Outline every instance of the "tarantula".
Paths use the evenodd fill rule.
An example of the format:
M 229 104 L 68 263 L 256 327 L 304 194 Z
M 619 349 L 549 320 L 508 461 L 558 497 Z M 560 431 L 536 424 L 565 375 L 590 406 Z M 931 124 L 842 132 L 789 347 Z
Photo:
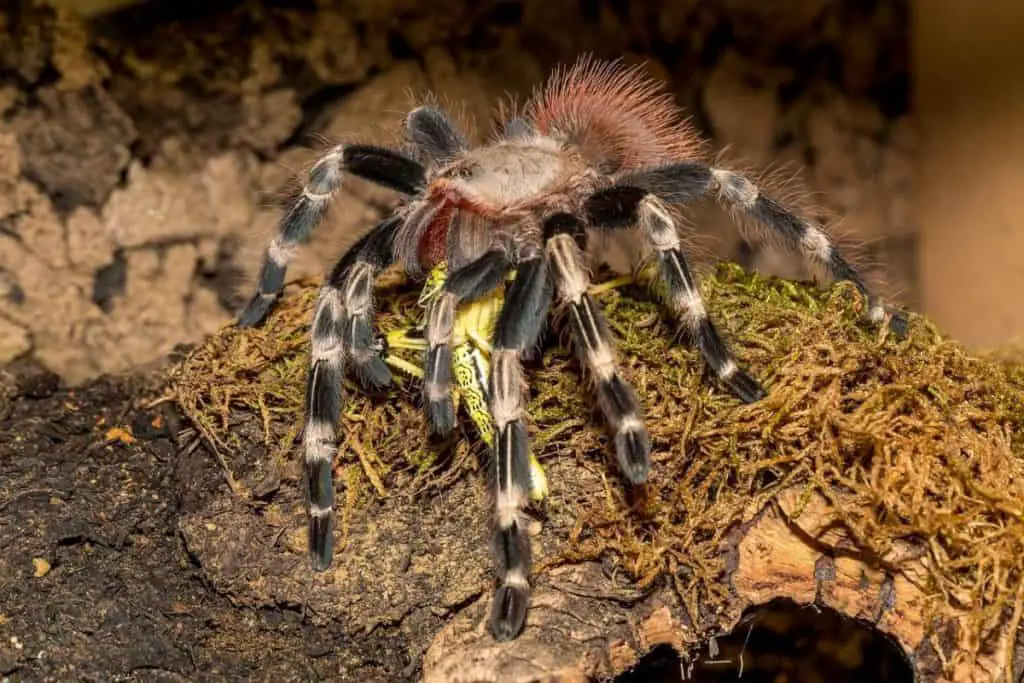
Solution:
M 634 486 L 648 480 L 651 444 L 635 391 L 618 372 L 613 338 L 600 308 L 588 290 L 596 236 L 618 235 L 631 242 L 656 270 L 661 297 L 681 336 L 694 341 L 713 375 L 744 403 L 766 396 L 758 382 L 740 367 L 709 317 L 685 255 L 673 206 L 712 196 L 729 209 L 756 221 L 764 236 L 800 255 L 820 281 L 849 280 L 867 298 L 866 317 L 873 325 L 884 321 L 888 312 L 819 227 L 791 212 L 741 174 L 702 162 L 700 140 L 669 96 L 639 68 L 584 58 L 554 74 L 487 144 L 472 146 L 447 113 L 434 106 L 415 107 L 406 117 L 406 146 L 394 150 L 367 144 L 336 145 L 312 165 L 304 187 L 268 248 L 258 277 L 258 290 L 238 320 L 242 327 L 261 323 L 280 294 L 294 247 L 320 222 L 347 172 L 397 191 L 404 197 L 396 209 L 340 257 L 320 291 L 311 327 L 311 353 L 303 437 L 308 500 L 309 550 L 314 571 L 326 570 L 333 555 L 333 459 L 337 450 L 343 373 L 350 367 L 365 388 L 378 389 L 391 381 L 384 342 L 373 323 L 375 276 L 395 264 L 412 278 L 424 278 L 443 265 L 449 273 L 430 301 L 424 329 L 423 400 L 431 431 L 444 435 L 456 427 L 453 393 L 453 335 L 460 310 L 501 290 L 504 300 L 493 326 L 486 391 L 493 428 L 495 523 L 492 541 L 499 580 L 489 620 L 496 639 L 514 639 L 524 626 L 529 601 L 530 545 L 522 513 L 538 483 L 528 445 L 522 360 L 536 347 L 554 304 L 566 311 L 573 345 L 614 438 L 614 449 L 621 472 Z

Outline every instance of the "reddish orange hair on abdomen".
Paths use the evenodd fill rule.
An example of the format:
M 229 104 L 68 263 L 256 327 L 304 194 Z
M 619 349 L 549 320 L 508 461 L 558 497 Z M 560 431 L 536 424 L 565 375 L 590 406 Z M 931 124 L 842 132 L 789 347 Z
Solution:
M 648 76 L 642 65 L 627 67 L 620 61 L 605 62 L 584 56 L 570 67 L 558 69 L 527 105 L 526 112 L 540 133 L 564 138 L 577 145 L 585 158 L 606 173 L 700 157 L 703 143 L 670 94 L 665 92 L 662 85 Z

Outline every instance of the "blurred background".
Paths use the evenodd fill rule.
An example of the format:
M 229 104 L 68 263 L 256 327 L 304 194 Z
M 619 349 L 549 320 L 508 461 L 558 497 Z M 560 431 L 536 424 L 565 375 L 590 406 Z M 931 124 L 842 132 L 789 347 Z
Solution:
M 988 0 L 982 10 L 955 0 L 440 0 L 179 1 L 0 1 L 0 363 L 30 357 L 74 383 L 102 373 L 162 364 L 174 346 L 195 342 L 229 321 L 250 293 L 262 250 L 272 235 L 289 182 L 332 140 L 395 141 L 404 112 L 425 92 L 434 92 L 488 132 L 494 104 L 507 93 L 523 98 L 555 66 L 586 52 L 644 63 L 664 82 L 730 164 L 759 172 L 767 169 L 817 215 L 837 217 L 834 233 L 889 298 L 928 315 L 947 333 L 980 350 L 1009 344 L 1024 335 L 1024 211 L 1016 192 L 1024 185 L 1024 79 L 1021 75 L 1024 3 Z M 318 275 L 389 206 L 390 194 L 353 180 L 288 276 Z M 712 254 L 782 275 L 794 275 L 777 255 L 746 249 L 725 214 L 712 205 L 693 208 L 691 222 Z

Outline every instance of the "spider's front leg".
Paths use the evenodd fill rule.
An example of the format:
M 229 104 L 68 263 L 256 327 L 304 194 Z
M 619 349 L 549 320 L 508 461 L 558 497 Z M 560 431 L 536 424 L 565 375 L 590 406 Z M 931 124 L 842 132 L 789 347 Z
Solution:
M 573 344 L 584 366 L 594 381 L 599 405 L 615 435 L 616 454 L 622 471 L 633 484 L 645 482 L 650 468 L 650 437 L 643 422 L 636 394 L 618 372 L 610 330 L 600 308 L 588 291 L 590 284 L 579 243 L 586 238 L 582 221 L 571 214 L 557 214 L 544 221 L 545 249 L 521 260 L 497 325 L 491 361 L 491 410 L 497 430 L 495 491 L 497 511 L 494 547 L 500 583 L 493 602 L 490 625 L 493 633 L 499 641 L 514 638 L 524 627 L 529 599 L 530 545 L 523 512 L 530 482 L 522 358 L 524 353 L 535 346 L 545 323 L 553 295 L 552 281 L 562 303 L 569 308 Z
M 313 164 L 301 193 L 280 221 L 277 234 L 266 249 L 258 277 L 257 291 L 239 317 L 237 324 L 241 327 L 251 327 L 259 324 L 264 320 L 283 289 L 287 265 L 292 259 L 297 245 L 307 240 L 312 232 L 325 216 L 330 202 L 340 188 L 346 172 L 361 177 L 410 196 L 419 193 L 424 183 L 425 171 L 420 163 L 397 152 L 370 145 L 340 145 L 333 148 Z
M 527 415 L 521 359 L 536 347 L 551 305 L 552 291 L 543 254 L 538 245 L 529 245 L 520 256 L 515 278 L 509 289 L 495 329 L 490 372 L 490 407 L 496 430 L 494 489 L 496 509 L 493 549 L 500 583 L 493 601 L 490 623 L 492 632 L 499 641 L 513 639 L 523 628 L 529 603 L 530 545 L 526 522 L 522 512 L 528 502 L 528 495 L 532 484 L 528 437 L 524 419 Z
M 592 379 L 602 413 L 613 431 L 617 458 L 622 471 L 632 484 L 645 483 L 650 467 L 650 440 L 635 392 L 618 371 L 614 343 L 607 321 L 598 303 L 589 292 L 590 280 L 583 256 L 586 237 L 585 226 L 578 217 L 568 214 L 558 214 L 548 219 L 545 225 L 546 246 L 549 265 L 561 302 L 568 307 L 573 344 L 582 364 Z
M 309 552 L 313 570 L 322 571 L 329 567 L 333 553 L 333 518 L 334 488 L 332 472 L 333 459 L 338 447 L 337 431 L 342 401 L 341 389 L 346 363 L 351 364 L 362 384 L 371 388 L 380 388 L 390 382 L 391 374 L 381 357 L 372 320 L 374 283 L 376 275 L 393 262 L 392 243 L 401 218 L 393 217 L 379 224 L 339 260 L 321 290 L 316 306 L 311 331 L 312 340 L 309 375 L 307 381 L 305 424 L 303 432 L 305 475 L 307 484 Z
M 453 379 L 452 394 L 455 410 L 463 409 L 475 426 L 478 434 L 489 449 L 493 450 L 495 443 L 495 430 L 490 411 L 489 388 L 491 341 L 497 318 L 504 303 L 504 294 L 501 287 L 458 308 L 455 315 L 454 336 L 452 348 L 452 367 Z M 386 337 L 389 351 L 402 349 L 418 351 L 421 355 L 428 349 L 421 326 L 391 330 Z M 419 301 L 429 310 L 430 304 L 442 290 L 447 274 L 447 265 L 443 263 L 432 269 Z M 547 493 L 547 481 L 542 467 L 531 452 L 530 459 L 531 476 L 530 499 L 537 501 L 543 500 Z M 389 352 L 384 358 L 386 363 L 408 375 L 423 381 L 425 374 L 422 368 Z
M 441 290 L 431 304 L 428 313 L 425 331 L 427 346 L 424 365 L 424 402 L 430 428 L 434 432 L 441 435 L 448 435 L 455 426 L 455 410 L 452 392 L 452 373 L 453 345 L 456 328 L 456 316 L 461 303 L 470 302 L 493 293 L 505 280 L 513 267 L 509 254 L 504 246 L 495 246 L 476 260 L 453 272 L 445 281 Z

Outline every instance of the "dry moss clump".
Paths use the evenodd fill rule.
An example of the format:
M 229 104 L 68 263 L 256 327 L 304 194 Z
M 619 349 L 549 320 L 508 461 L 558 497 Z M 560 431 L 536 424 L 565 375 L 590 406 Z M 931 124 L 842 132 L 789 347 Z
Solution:
M 765 385 L 770 395 L 756 405 L 742 406 L 706 375 L 697 352 L 671 343 L 671 329 L 639 289 L 622 288 L 599 295 L 618 338 L 624 375 L 638 388 L 654 444 L 655 468 L 643 495 L 628 494 L 614 467 L 607 436 L 570 353 L 551 335 L 543 362 L 531 369 L 532 448 L 543 464 L 566 458 L 608 477 L 604 489 L 578 491 L 573 482 L 551 477 L 551 505 L 572 515 L 549 514 L 539 569 L 570 560 L 601 557 L 620 566 L 643 585 L 668 576 L 699 628 L 709 622 L 698 605 L 724 599 L 726 560 L 721 549 L 729 534 L 784 490 L 822 494 L 838 511 L 861 556 L 884 566 L 900 541 L 910 541 L 926 552 L 922 591 L 933 603 L 972 611 L 979 633 L 1006 616 L 1007 600 L 1024 588 L 1024 393 L 1021 368 L 971 356 L 920 318 L 913 318 L 906 340 L 858 324 L 861 301 L 849 287 L 815 288 L 748 274 L 726 265 L 702 283 L 708 307 L 738 356 Z M 308 347 L 305 334 L 316 288 L 311 283 L 291 287 L 267 325 L 258 331 L 226 328 L 172 371 L 173 396 L 210 443 L 222 453 L 247 447 L 261 439 L 282 464 L 298 459 L 292 445 L 300 427 Z M 374 496 L 410 495 L 445 483 L 486 461 L 470 427 L 454 445 L 429 442 L 413 382 L 403 381 L 381 396 L 369 397 L 349 382 L 338 468 L 344 518 Z M 411 324 L 419 318 L 414 292 L 394 283 L 380 292 L 382 329 Z

